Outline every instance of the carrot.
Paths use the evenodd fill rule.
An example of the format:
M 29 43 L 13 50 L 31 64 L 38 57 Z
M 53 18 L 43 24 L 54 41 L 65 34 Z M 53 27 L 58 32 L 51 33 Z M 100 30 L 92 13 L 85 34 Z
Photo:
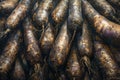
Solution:
M 66 69 L 67 74 L 70 80 L 78 80 L 82 79 L 82 78 L 84 74 L 84 70 L 85 72 L 84 67 L 84 65 L 80 62 L 79 64 L 78 52 L 75 46 L 73 44 L 72 50 L 71 48 L 70 56 L 69 56 L 67 64 Z
M 64 20 L 67 16 L 68 8 L 68 4 L 69 0 L 61 0 L 53 11 L 51 15 L 53 20 L 54 21 L 56 25 L 58 25 L 64 21 Z
M 118 23 L 120 23 L 120 22 L 116 17 L 116 12 L 114 8 L 105 0 L 89 0 L 95 9 L 99 12 L 101 13 L 99 14 L 101 14 L 107 18 L 114 21 Z
M 41 37 L 39 41 L 40 47 L 43 54 L 43 55 L 48 56 L 51 48 L 55 40 L 55 33 L 52 23 L 48 23 L 47 27 L 43 34 L 42 36 L 41 34 Z
M 7 19 L 6 24 L 6 31 L 4 33 L 0 33 L 3 35 L 1 36 L 0 37 L 1 38 L 5 35 L 12 31 L 13 29 L 17 27 L 17 26 L 20 22 L 21 21 L 23 20 L 29 10 L 31 5 L 33 1 L 34 0 L 22 0 L 22 2 L 21 0 L 17 6 L 10 15 Z
M 41 66 L 38 62 L 37 64 L 35 64 L 33 68 L 31 70 L 30 76 L 28 80 L 44 80 L 43 73 Z
M 83 21 L 81 9 L 81 0 L 70 0 L 69 3 L 69 11 L 68 15 L 69 13 L 68 20 L 68 28 L 73 31 L 77 29 L 77 27 L 81 27 L 81 25 Z
M 25 80 L 25 73 L 23 69 L 22 64 L 21 65 L 20 61 L 18 57 L 15 62 L 15 64 L 14 68 L 12 72 L 11 80 Z
M 82 36 L 78 35 L 77 46 L 79 53 L 78 51 L 80 58 L 81 56 L 81 63 L 82 61 L 84 65 L 88 68 L 90 74 L 91 70 L 91 62 L 90 61 L 93 56 L 93 52 L 92 51 L 93 47 L 92 42 L 92 38 L 90 29 L 88 27 L 88 22 L 86 21 L 83 22 L 82 31 L 82 35 L 80 35 Z
M 5 0 L 1 2 L 0 3 L 0 12 L 9 14 L 9 13 L 13 12 L 12 11 L 17 5 L 19 1 L 20 0 Z
M 24 30 L 24 39 L 26 47 L 26 57 L 30 64 L 33 65 L 37 63 L 42 62 L 42 58 L 41 53 L 39 48 L 38 43 L 33 33 L 33 29 L 34 27 L 32 23 L 30 18 L 27 17 L 24 22 L 23 24 Z
M 117 24 L 110 21 L 101 15 L 89 4 L 87 0 L 82 0 L 82 4 L 83 12 L 87 19 L 92 25 L 93 23 L 93 27 L 100 36 L 104 39 L 110 42 L 110 44 L 114 44 L 116 46 L 120 46 L 120 44 L 117 43 L 120 42 L 120 25 Z
M 95 39 L 94 44 L 95 54 L 94 52 L 95 60 L 96 62 L 98 67 L 99 67 L 103 77 L 103 80 L 119 80 L 120 78 L 120 74 L 119 67 L 114 58 L 108 46 L 103 43 L 104 42 L 97 40 L 99 39 Z
M 5 48 L 0 56 L 0 78 L 1 78 L 5 75 L 7 75 L 7 74 L 12 67 L 14 61 L 18 52 L 21 38 L 21 33 L 18 29 L 16 32 L 12 34 L 8 40 L 8 42 Z M 0 79 L 1 80 L 3 79 Z
M 54 8 L 56 4 L 57 0 L 41 0 L 43 1 L 39 2 L 39 4 L 38 8 L 33 15 L 33 21 L 34 21 L 40 26 L 38 27 L 42 27 L 44 30 L 44 26 L 45 28 L 48 23 L 49 17 L 49 16 L 51 12 Z
M 50 52 L 49 60 L 48 60 L 50 65 L 54 68 L 55 71 L 58 67 L 59 67 L 65 63 L 68 53 L 70 45 L 69 42 L 70 44 L 70 37 L 67 27 L 67 21 L 65 21 L 60 30 L 60 32 L 59 32 L 57 37 Z
M 88 56 L 86 57 L 91 58 L 93 56 L 92 49 L 93 45 L 92 44 L 92 39 L 91 32 L 89 28 L 88 23 L 87 21 L 84 21 L 82 28 L 82 35 L 80 36 L 78 36 L 78 47 L 79 53 L 81 57 Z

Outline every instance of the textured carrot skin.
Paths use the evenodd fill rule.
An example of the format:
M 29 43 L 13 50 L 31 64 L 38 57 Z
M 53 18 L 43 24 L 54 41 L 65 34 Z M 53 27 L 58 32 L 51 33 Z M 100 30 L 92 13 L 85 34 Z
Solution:
M 44 55 L 48 56 L 51 48 L 52 48 L 52 46 L 55 40 L 55 33 L 52 23 L 48 23 L 47 28 L 44 32 L 39 41 L 40 47 L 43 55 Z
M 24 30 L 24 39 L 26 47 L 26 57 L 30 64 L 32 65 L 37 63 L 42 62 L 42 58 L 40 49 L 37 41 L 34 35 L 33 30 L 34 27 L 30 19 L 31 18 L 26 18 L 23 24 Z
M 69 56 L 66 68 L 66 71 L 70 80 L 78 80 L 82 79 L 82 78 L 84 74 L 84 70 L 85 72 L 83 64 L 79 62 L 80 59 L 78 57 L 78 52 L 76 47 L 74 47 L 76 46 L 72 47 L 72 49 L 70 53 L 70 56 Z
M 101 14 L 107 18 L 111 20 L 114 20 L 114 18 L 116 14 L 116 12 L 114 8 L 105 0 L 89 0 L 95 9 L 99 12 L 101 13 L 99 14 Z
M 61 28 L 60 32 L 59 32 L 57 37 L 50 52 L 49 61 L 51 66 L 55 69 L 56 69 L 60 66 L 63 65 L 67 57 L 69 49 L 70 36 L 68 32 L 67 25 L 67 21 L 65 22 L 64 23 Z
M 19 1 L 20 0 L 5 0 L 1 2 L 0 3 L 0 12 L 4 13 L 8 13 L 12 12 L 12 11 L 17 5 Z
M 6 24 L 6 28 L 8 29 L 8 33 L 9 32 L 13 29 L 17 27 L 17 26 L 20 22 L 21 21 L 22 21 L 27 14 L 27 13 L 29 10 L 33 1 L 34 0 L 23 0 L 21 1 L 20 1 L 16 8 L 14 10 L 7 19 Z
M 11 35 L 11 37 L 9 39 L 7 44 L 0 57 L 0 77 L 1 79 L 4 75 L 8 75 L 7 74 L 12 67 L 14 61 L 18 52 L 20 43 L 21 41 L 21 33 L 19 30 L 17 31 Z
M 59 23 L 63 22 L 67 15 L 68 9 L 68 4 L 69 0 L 61 0 L 53 11 L 51 15 L 53 20 L 55 23 L 56 24 L 61 24 Z
M 92 51 L 93 47 L 92 42 L 93 44 L 92 39 L 91 32 L 90 31 L 88 27 L 89 27 L 88 24 L 88 22 L 86 21 L 83 22 L 82 31 L 82 35 L 80 36 L 78 36 L 78 42 L 77 40 L 78 50 L 81 57 L 88 56 L 86 57 L 91 58 L 93 56 L 93 52 Z
M 15 62 L 15 64 L 14 68 L 12 72 L 12 78 L 10 79 L 15 80 L 26 80 L 25 77 L 25 73 L 21 63 L 20 62 L 19 58 L 17 58 Z
M 96 63 L 97 61 L 98 66 L 101 70 L 101 72 L 103 75 L 103 80 L 119 80 L 120 78 L 120 74 L 119 67 L 114 58 L 108 46 L 106 45 L 102 42 L 98 40 L 95 40 L 94 42 L 95 54 L 94 52 Z
M 104 39 L 110 42 L 110 43 L 115 45 L 116 46 L 120 46 L 120 44 L 117 43 L 120 42 L 120 25 L 112 22 L 107 19 L 98 13 L 90 4 L 87 0 L 82 0 L 82 4 L 83 12 L 88 21 L 92 24 L 93 24 L 93 27 L 100 36 L 104 38 L 102 39 Z
M 81 28 L 81 25 L 83 21 L 82 12 L 81 8 L 82 8 L 81 4 L 81 0 L 70 0 L 69 3 L 69 11 L 68 15 L 69 13 L 68 20 L 68 26 L 70 30 L 76 30 L 78 27 Z
M 38 8 L 33 15 L 33 21 L 34 21 L 40 26 L 38 27 L 42 27 L 43 28 L 47 26 L 45 25 L 47 25 L 49 20 L 49 16 L 51 12 L 54 8 L 54 7 L 56 4 L 57 0 L 41 0 L 43 1 L 39 2 L 39 4 Z

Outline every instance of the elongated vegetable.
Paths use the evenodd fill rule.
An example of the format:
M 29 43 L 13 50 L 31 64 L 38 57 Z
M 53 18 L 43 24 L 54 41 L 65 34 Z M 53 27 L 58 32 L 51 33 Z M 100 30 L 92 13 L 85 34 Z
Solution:
M 5 0 L 1 2 L 0 3 L 0 12 L 7 13 L 11 13 L 12 11 L 17 5 L 19 1 L 20 0 Z
M 13 70 L 11 79 L 14 80 L 25 80 L 25 73 L 23 69 L 22 64 L 21 64 L 19 59 L 17 58 L 16 62 L 15 63 L 14 69 Z
M 31 22 L 30 18 L 27 17 L 25 20 L 23 25 L 24 29 L 24 39 L 26 47 L 26 57 L 30 64 L 32 65 L 37 63 L 42 62 L 42 60 L 41 53 L 39 48 L 38 43 L 33 33 L 33 29 L 34 27 Z
M 88 22 L 86 21 L 84 21 L 82 28 L 82 34 L 79 38 L 78 36 L 78 45 L 77 43 L 78 47 L 79 53 L 81 57 L 87 56 L 87 57 L 91 58 L 93 55 L 92 50 L 93 44 L 92 46 L 92 41 L 91 32 L 89 28 L 88 29 L 89 25 L 88 27 Z
M 76 47 L 74 46 L 73 45 L 71 52 L 70 51 L 70 56 L 69 56 L 66 68 L 67 73 L 70 80 L 78 80 L 82 79 L 82 78 L 84 74 L 84 70 L 85 72 L 84 67 L 84 65 L 80 62 L 79 64 L 78 52 Z
M 120 46 L 120 44 L 117 43 L 120 42 L 120 25 L 117 24 L 110 21 L 101 15 L 89 4 L 87 0 L 82 0 L 82 4 L 83 12 L 87 19 L 92 25 L 93 23 L 93 28 L 95 29 L 98 34 L 106 40 L 110 42 L 110 43 L 115 45 L 116 46 Z
M 56 25 L 58 25 L 62 22 L 63 22 L 66 17 L 67 17 L 68 5 L 69 0 L 61 0 L 54 10 L 53 11 L 51 15 L 52 15 L 52 19 L 53 19 Z
M 1 36 L 0 37 L 2 37 L 7 34 L 12 30 L 17 27 L 17 26 L 20 22 L 21 21 L 23 20 L 29 10 L 31 5 L 33 1 L 34 0 L 23 0 L 21 1 L 20 1 L 18 5 L 10 15 L 7 19 L 6 24 L 6 31 L 4 33 L 0 33 L 3 35 Z
M 40 47 L 43 54 L 44 55 L 48 56 L 51 48 L 55 40 L 55 33 L 52 23 L 48 23 L 47 27 L 40 39 L 39 42 L 40 40 L 39 44 L 40 42 Z
M 81 27 L 81 25 L 83 21 L 81 9 L 81 0 L 70 0 L 69 3 L 69 10 L 68 23 L 68 28 L 73 31 L 77 29 L 77 27 Z
M 90 60 L 93 56 L 92 47 L 93 49 L 92 40 L 91 33 L 88 27 L 88 25 L 87 21 L 84 21 L 82 28 L 82 34 L 80 37 L 78 34 L 78 39 L 77 43 L 78 51 L 80 52 L 78 52 L 81 58 L 81 60 L 85 65 L 88 69 L 90 72 L 90 69 L 91 65 Z
M 50 65 L 54 68 L 55 71 L 59 66 L 63 65 L 66 60 L 68 53 L 70 45 L 69 42 L 70 44 L 70 37 L 67 27 L 67 21 L 65 21 L 61 28 L 60 32 L 59 32 L 54 44 L 53 45 L 53 46 L 50 52 L 49 61 Z
M 8 75 L 7 74 L 11 68 L 15 59 L 19 49 L 19 46 L 21 37 L 21 33 L 19 30 L 17 31 L 11 35 L 10 39 L 9 39 L 7 44 L 5 48 L 0 56 L 0 77 L 1 79 L 4 75 Z
M 89 0 L 95 9 L 99 12 L 101 13 L 99 14 L 101 14 L 107 18 L 114 21 L 118 23 L 120 23 L 120 22 L 116 17 L 116 12 L 114 8 L 105 0 Z
M 29 79 L 27 80 L 44 80 L 43 73 L 41 66 L 38 62 L 37 64 L 34 65 L 33 69 L 31 69 L 31 73 Z
M 100 71 L 102 72 L 103 76 L 103 80 L 119 80 L 120 78 L 120 74 L 119 67 L 114 58 L 108 46 L 103 43 L 103 42 L 96 39 L 94 42 L 95 54 L 94 52 L 96 62 L 98 65 L 98 66 L 101 70 Z
M 42 27 L 44 30 L 44 26 L 45 28 L 48 23 L 49 17 L 49 16 L 51 12 L 54 8 L 56 4 L 57 0 L 41 0 L 43 1 L 39 2 L 39 4 L 38 8 L 33 15 L 33 20 L 40 26 L 38 27 Z

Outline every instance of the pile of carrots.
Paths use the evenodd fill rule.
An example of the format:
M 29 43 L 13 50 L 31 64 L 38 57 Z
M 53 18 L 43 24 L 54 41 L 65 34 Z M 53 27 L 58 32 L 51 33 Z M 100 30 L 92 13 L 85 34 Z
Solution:
M 120 80 L 120 22 L 120 0 L 0 0 L 0 58 L 0 80 Z

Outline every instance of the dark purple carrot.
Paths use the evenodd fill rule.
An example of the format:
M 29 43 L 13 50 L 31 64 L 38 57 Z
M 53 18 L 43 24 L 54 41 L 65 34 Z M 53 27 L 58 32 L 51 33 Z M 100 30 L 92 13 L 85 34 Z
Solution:
M 20 0 L 5 0 L 1 2 L 0 3 L 0 12 L 3 12 L 3 14 L 6 13 L 8 14 L 12 12 L 12 11 L 17 5 L 19 1 Z
M 114 58 L 108 46 L 103 43 L 103 42 L 98 40 L 97 38 L 94 42 L 94 46 L 95 52 L 94 51 L 95 60 L 97 64 L 98 68 L 99 67 L 103 77 L 103 80 L 120 80 L 120 74 L 119 67 Z
M 51 12 L 54 8 L 56 4 L 56 2 L 59 0 L 43 0 L 40 2 L 39 2 L 38 6 L 39 5 L 37 9 L 33 15 L 33 19 L 38 25 L 40 29 L 42 26 L 43 30 L 45 26 L 46 28 L 46 24 L 47 25 L 49 20 L 49 16 Z
M 85 71 L 84 69 L 84 65 L 80 62 L 79 61 L 77 48 L 73 45 L 73 46 L 70 52 L 70 56 L 69 56 L 67 64 L 66 69 L 67 74 L 70 80 L 78 80 L 82 79 L 83 76 Z
M 43 72 L 40 64 L 38 62 L 37 65 L 36 63 L 32 69 L 31 68 L 30 76 L 28 80 L 44 80 Z
M 78 35 L 77 45 L 78 49 L 79 52 L 78 52 L 81 58 L 81 62 L 82 60 L 83 64 L 85 64 L 85 65 L 88 69 L 89 71 L 91 67 L 90 59 L 93 57 L 92 47 L 93 48 L 92 42 L 92 38 L 90 30 L 88 27 L 89 27 L 88 24 L 88 22 L 86 21 L 83 22 L 82 31 L 82 35 L 80 36 Z
M 117 18 L 116 16 L 116 12 L 114 8 L 105 0 L 89 0 L 95 9 L 99 12 L 101 13 L 99 14 L 101 14 L 107 18 L 118 23 L 120 23 L 120 22 Z
M 60 23 L 64 21 L 67 16 L 68 8 L 68 4 L 69 0 L 60 0 L 60 1 L 56 7 L 53 11 L 51 15 L 53 20 L 55 23 L 55 25 L 59 25 Z
M 25 73 L 21 63 L 18 57 L 15 62 L 15 65 L 13 70 L 12 73 L 11 79 L 14 80 L 26 80 L 25 75 Z
M 26 47 L 26 57 L 30 64 L 32 65 L 37 63 L 42 62 L 42 58 L 41 53 L 39 48 L 38 43 L 34 35 L 33 30 L 34 27 L 32 23 L 30 18 L 27 17 L 24 22 L 23 24 L 24 32 L 24 39 Z
M 88 21 L 92 24 L 93 24 L 93 27 L 100 36 L 107 41 L 111 43 L 109 44 L 114 44 L 116 46 L 120 46 L 120 44 L 117 43 L 120 42 L 120 25 L 117 24 L 110 21 L 98 13 L 90 4 L 87 0 L 82 0 L 82 4 L 83 12 Z
M 82 28 L 82 35 L 80 36 L 78 36 L 78 45 L 77 43 L 78 47 L 79 53 L 81 57 L 87 56 L 87 57 L 91 58 L 93 56 L 92 47 L 93 47 L 92 43 L 92 39 L 91 32 L 89 28 L 88 22 L 86 21 L 84 21 Z
M 59 32 L 57 37 L 50 52 L 49 61 L 49 63 L 54 69 L 55 70 L 60 66 L 64 64 L 66 60 L 70 46 L 69 42 L 70 44 L 70 37 L 67 27 L 67 21 L 65 21 L 60 30 L 60 32 Z
M 68 19 L 68 28 L 73 31 L 77 29 L 77 27 L 80 27 L 81 29 L 81 25 L 83 21 L 81 7 L 81 0 L 70 0 L 69 3 L 69 11 L 68 16 L 69 14 Z
M 21 0 L 17 6 L 10 15 L 7 19 L 6 24 L 6 31 L 4 33 L 0 33 L 3 35 L 1 36 L 0 37 L 0 38 L 7 34 L 15 28 L 17 27 L 17 26 L 20 22 L 21 21 L 23 20 L 30 8 L 33 1 L 34 0 Z
M 1 79 L 4 75 L 8 75 L 7 74 L 12 67 L 14 61 L 18 52 L 20 43 L 21 41 L 21 33 L 18 29 L 16 32 L 12 34 L 10 38 L 9 37 L 8 42 L 5 48 L 0 56 L 0 77 Z
M 42 34 L 41 37 L 39 41 L 41 50 L 43 55 L 44 55 L 48 56 L 51 48 L 52 48 L 52 46 L 55 40 L 55 33 L 52 23 L 48 23 L 46 30 L 43 32 L 43 36 Z

